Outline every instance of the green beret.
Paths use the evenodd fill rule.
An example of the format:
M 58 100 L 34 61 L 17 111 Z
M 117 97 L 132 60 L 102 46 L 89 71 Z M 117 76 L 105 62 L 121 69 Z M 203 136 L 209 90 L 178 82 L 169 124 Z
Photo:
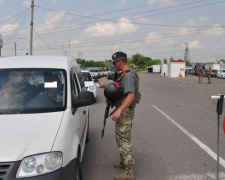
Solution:
M 127 54 L 121 51 L 119 51 L 117 52 L 112 55 L 112 59 L 114 59 L 122 57 L 127 57 Z

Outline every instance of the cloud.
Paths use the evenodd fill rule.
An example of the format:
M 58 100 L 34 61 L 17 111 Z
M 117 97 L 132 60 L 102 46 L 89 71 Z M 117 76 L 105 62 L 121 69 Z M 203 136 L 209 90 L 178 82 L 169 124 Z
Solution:
M 13 23 L 15 24 L 8 24 L 1 26 L 0 31 L 1 32 L 8 32 L 16 30 L 19 26 L 19 24 L 17 23 Z
M 28 8 L 31 7 L 31 1 L 23 1 L 22 5 Z
M 135 32 L 138 28 L 138 27 L 133 24 L 132 24 L 130 20 L 126 18 L 121 18 L 117 24 L 111 23 L 113 22 L 101 23 L 96 23 L 96 25 L 94 26 L 89 27 L 84 30 L 84 32 L 89 34 L 91 36 L 98 37 L 105 36 L 112 36 L 124 34 Z
M 155 5 L 156 4 L 164 5 L 168 5 L 175 4 L 175 1 L 173 0 L 169 0 L 162 2 L 158 2 L 158 0 L 149 0 L 148 3 L 149 6 L 151 7 Z
M 225 31 L 224 27 L 223 27 L 220 25 L 219 24 L 215 24 L 212 28 L 205 30 L 204 35 L 209 36 L 214 36 L 221 35 L 225 33 Z
M 199 40 L 195 40 L 191 42 L 188 42 L 188 48 L 191 49 L 195 49 L 203 47 L 202 46 Z M 183 49 L 185 46 L 183 43 L 182 45 Z
M 120 6 L 124 6 L 126 4 L 126 0 L 120 0 L 119 4 Z
M 149 44 L 152 43 L 159 42 L 163 40 L 163 38 L 162 37 L 157 35 L 156 33 L 152 32 L 150 32 L 146 38 L 145 42 Z
M 50 30 L 60 28 L 61 30 L 63 29 L 63 31 L 67 29 L 68 29 L 73 25 L 71 24 L 69 24 L 69 25 L 72 25 L 68 27 L 68 21 L 66 20 L 70 20 L 70 17 L 66 16 L 64 12 L 48 12 L 50 13 L 46 14 L 43 20 L 45 25 L 40 24 L 40 25 L 36 27 L 38 30 L 39 31 L 45 31 L 46 29 Z M 64 22 L 64 23 L 61 22 L 65 21 Z M 64 29 L 63 27 L 64 27 L 66 28 Z M 56 23 L 59 22 L 61 23 Z
M 149 44 L 158 43 L 156 44 L 171 45 L 172 43 L 172 41 L 168 39 L 166 39 L 162 36 L 155 34 L 157 33 L 151 32 L 147 35 L 147 36 L 145 40 L 146 43 Z
M 199 17 L 199 21 L 201 22 L 205 22 L 209 20 L 210 18 L 204 16 L 200 16 L 202 17 Z

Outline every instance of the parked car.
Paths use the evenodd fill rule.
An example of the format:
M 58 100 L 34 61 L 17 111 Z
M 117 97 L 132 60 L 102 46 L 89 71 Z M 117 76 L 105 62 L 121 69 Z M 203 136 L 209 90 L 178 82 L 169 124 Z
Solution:
M 97 89 L 94 83 L 94 81 L 89 71 L 82 71 L 84 70 L 81 71 L 83 80 L 85 85 L 85 88 L 88 89 L 86 90 L 91 92 L 94 94 L 95 102 L 96 100 Z
M 225 69 L 221 69 L 223 70 L 219 70 L 217 76 L 217 78 L 225 78 Z
M 6 57 L 0 58 L 0 119 L 1 123 L 0 128 L 1 133 L 0 138 L 1 145 L 0 152 L 0 180 L 7 180 L 23 179 L 36 180 L 75 180 L 73 179 L 81 180 L 82 176 L 81 171 L 81 164 L 84 151 L 85 145 L 88 140 L 89 120 L 89 105 L 94 104 L 94 98 L 93 93 L 86 91 L 82 91 L 78 76 L 80 72 L 79 67 L 74 58 L 63 56 L 15 56 L 13 57 Z M 55 96 L 52 92 L 56 93 Z
M 90 71 L 89 71 L 92 77 L 95 78 L 100 78 L 101 76 L 100 71 L 97 69 L 90 69 Z
M 215 77 L 216 79 L 218 71 L 219 70 L 212 70 L 212 72 L 211 77 Z
M 108 76 L 109 81 L 110 80 L 113 80 L 115 73 L 117 70 L 113 64 L 111 63 L 109 67 Z
M 204 69 L 203 77 L 208 77 L 208 70 L 206 69 Z

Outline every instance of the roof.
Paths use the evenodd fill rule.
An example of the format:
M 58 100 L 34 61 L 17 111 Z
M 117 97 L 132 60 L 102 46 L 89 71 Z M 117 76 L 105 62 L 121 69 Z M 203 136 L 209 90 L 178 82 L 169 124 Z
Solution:
M 6 57 L 0 58 L 0 68 L 51 68 L 66 69 L 72 65 L 74 66 L 78 66 L 77 62 L 76 62 L 75 58 L 63 56 L 32 56 L 26 55 L 28 56 L 20 56 Z
M 87 73 L 91 73 L 89 71 L 85 70 L 81 70 L 81 72 Z

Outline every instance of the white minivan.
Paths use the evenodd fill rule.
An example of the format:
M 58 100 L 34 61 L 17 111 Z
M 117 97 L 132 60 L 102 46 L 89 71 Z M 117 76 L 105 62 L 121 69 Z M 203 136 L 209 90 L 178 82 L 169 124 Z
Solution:
M 94 103 L 94 97 L 92 92 L 82 91 L 78 76 L 80 72 L 79 67 L 74 58 L 62 56 L 16 56 L 10 57 L 0 58 L 0 143 L 0 180 L 78 180 L 82 179 L 81 169 L 81 165 L 85 144 L 88 140 L 89 118 L 89 110 L 88 106 Z

